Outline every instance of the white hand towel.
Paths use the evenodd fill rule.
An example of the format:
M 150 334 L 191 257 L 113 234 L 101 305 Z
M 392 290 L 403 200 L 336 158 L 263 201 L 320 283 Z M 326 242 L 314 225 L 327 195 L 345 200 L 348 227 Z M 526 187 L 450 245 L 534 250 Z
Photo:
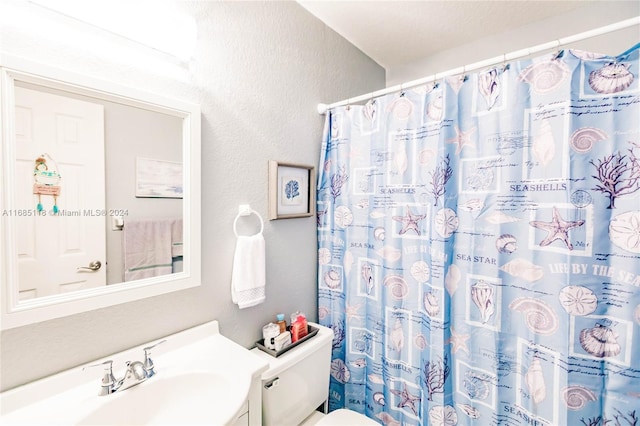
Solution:
M 262 233 L 251 236 L 238 236 L 236 246 L 233 265 L 231 288 L 232 298 L 233 303 L 236 303 L 240 309 L 251 307 L 264 302 L 265 298 L 265 286 L 266 282 L 265 263 L 265 242 Z

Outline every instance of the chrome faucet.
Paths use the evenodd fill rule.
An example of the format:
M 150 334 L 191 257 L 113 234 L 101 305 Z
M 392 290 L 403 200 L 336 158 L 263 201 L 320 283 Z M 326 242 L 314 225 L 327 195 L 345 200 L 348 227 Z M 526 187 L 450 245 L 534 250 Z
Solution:
M 139 384 L 156 374 L 154 364 L 151 355 L 151 350 L 160 344 L 166 342 L 166 340 L 162 340 L 149 347 L 144 348 L 144 362 L 136 361 L 127 361 L 125 373 L 121 379 L 117 380 L 113 374 L 113 360 L 108 360 L 98 364 L 89 365 L 83 368 L 83 370 L 89 367 L 94 367 L 103 366 L 103 373 L 101 381 L 101 387 L 98 395 L 102 396 L 114 393 L 118 391 L 122 391 Z

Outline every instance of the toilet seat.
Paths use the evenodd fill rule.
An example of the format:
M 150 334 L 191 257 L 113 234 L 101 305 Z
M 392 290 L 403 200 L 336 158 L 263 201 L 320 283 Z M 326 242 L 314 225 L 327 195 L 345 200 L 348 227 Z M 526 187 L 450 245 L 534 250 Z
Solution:
M 373 425 L 378 426 L 380 424 L 362 414 L 346 409 L 338 409 L 323 417 L 320 421 L 315 424 L 318 426 L 362 426 Z

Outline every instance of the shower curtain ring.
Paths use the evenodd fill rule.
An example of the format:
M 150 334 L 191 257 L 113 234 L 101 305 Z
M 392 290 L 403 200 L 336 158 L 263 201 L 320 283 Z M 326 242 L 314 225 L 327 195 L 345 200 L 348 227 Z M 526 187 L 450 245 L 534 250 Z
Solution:
M 434 81 L 434 89 L 438 87 L 438 80 L 441 79 L 443 84 L 444 84 L 445 80 L 445 75 L 439 76 L 438 73 L 436 73 L 433 75 Z
M 556 52 L 553 58 L 553 60 L 556 60 L 562 57 L 562 52 L 561 48 L 562 44 L 560 41 L 560 39 L 556 39 L 557 46 L 556 47 Z
M 503 72 L 509 69 L 509 67 L 506 61 L 506 53 L 503 53 L 503 57 L 502 66 Z

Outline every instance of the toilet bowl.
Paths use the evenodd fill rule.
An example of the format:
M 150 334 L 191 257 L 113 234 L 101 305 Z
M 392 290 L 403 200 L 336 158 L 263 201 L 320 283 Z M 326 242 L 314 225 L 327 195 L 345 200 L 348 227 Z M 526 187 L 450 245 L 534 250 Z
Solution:
M 318 329 L 316 334 L 278 357 L 268 354 L 256 347 L 251 352 L 269 362 L 269 369 L 262 374 L 262 421 L 264 426 L 298 426 L 319 408 L 327 406 L 330 373 L 331 349 L 333 338 L 333 330 L 315 323 L 309 322 L 310 329 Z M 359 413 L 344 409 L 338 409 L 324 416 L 316 425 L 335 426 L 379 425 L 378 423 Z
M 317 422 L 315 426 L 363 426 L 372 425 L 379 426 L 379 423 L 359 413 L 345 409 L 339 409 L 330 413 Z

